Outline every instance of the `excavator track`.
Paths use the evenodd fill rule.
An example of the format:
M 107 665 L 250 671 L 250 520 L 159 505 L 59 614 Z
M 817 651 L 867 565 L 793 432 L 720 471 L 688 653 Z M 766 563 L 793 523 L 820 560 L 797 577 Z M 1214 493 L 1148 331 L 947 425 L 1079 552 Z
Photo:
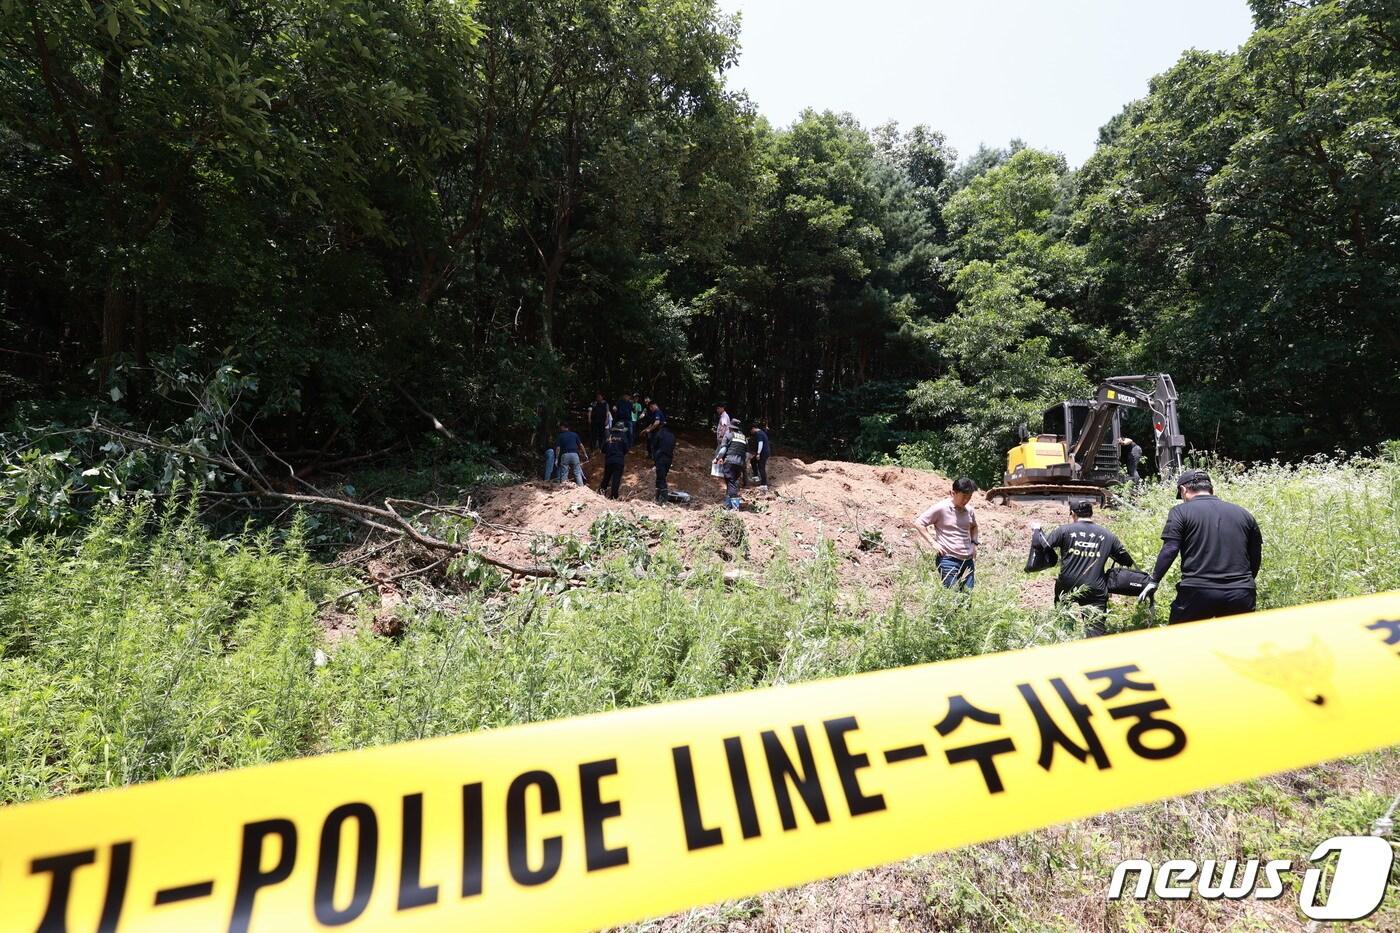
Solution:
M 1055 500 L 1066 501 L 1073 498 L 1088 498 L 1094 500 L 1101 508 L 1107 504 L 1109 492 L 1106 488 L 1090 485 L 1060 484 L 1029 484 L 997 487 L 986 491 L 986 499 L 993 504 L 1004 505 L 1015 499 L 1032 500 Z

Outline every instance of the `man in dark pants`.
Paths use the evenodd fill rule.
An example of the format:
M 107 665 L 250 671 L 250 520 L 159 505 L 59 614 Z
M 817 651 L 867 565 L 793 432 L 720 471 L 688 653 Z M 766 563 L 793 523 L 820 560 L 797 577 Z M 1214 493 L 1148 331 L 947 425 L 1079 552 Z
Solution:
M 733 419 L 730 424 L 731 431 L 728 439 L 716 456 L 715 463 L 720 465 L 726 482 L 726 496 L 724 507 L 729 510 L 739 510 L 742 506 L 740 489 L 747 460 L 747 440 L 740 422 Z
M 658 403 L 649 399 L 647 403 L 648 408 L 641 434 L 646 437 L 647 456 L 654 457 L 655 442 L 659 431 L 665 424 L 668 416 Z
M 663 420 L 653 434 L 652 447 L 652 454 L 656 475 L 656 501 L 660 504 L 666 504 L 668 500 L 667 476 L 673 462 L 676 442 L 675 436 Z
M 1054 599 L 1084 608 L 1085 631 L 1088 637 L 1098 637 L 1106 634 L 1105 624 L 1109 595 L 1105 569 L 1110 558 L 1122 566 L 1133 566 L 1133 560 L 1121 541 L 1110 531 L 1092 520 L 1093 504 L 1089 499 L 1074 499 L 1068 505 L 1074 521 L 1057 527 L 1042 539 L 1045 547 L 1058 549 L 1060 571 L 1055 584 Z M 1040 528 L 1040 522 L 1031 522 L 1033 536 Z
M 1119 440 L 1120 450 L 1120 460 L 1128 475 L 1128 480 L 1133 483 L 1139 482 L 1139 466 L 1142 456 L 1142 448 L 1130 438 L 1124 437 Z
M 623 474 L 628 446 L 625 433 L 620 427 L 614 427 L 602 448 L 604 459 L 604 471 L 598 492 L 615 500 L 620 497 L 620 482 Z
M 646 437 L 648 428 L 652 421 L 652 415 L 651 410 L 652 400 L 647 396 L 642 404 L 642 411 L 635 424 L 636 438 L 641 439 L 645 437 L 648 457 L 650 455 L 650 438 Z M 633 441 L 633 446 L 636 446 L 637 441 Z
M 770 440 L 765 430 L 756 423 L 751 429 L 752 439 L 751 462 L 761 490 L 766 491 L 768 486 L 767 465 L 771 452 Z
M 1178 498 L 1184 500 L 1170 510 L 1162 534 L 1163 544 L 1150 582 L 1139 597 L 1139 602 L 1149 599 L 1179 554 L 1183 573 L 1170 609 L 1169 623 L 1174 624 L 1252 612 L 1256 606 L 1256 578 L 1262 562 L 1262 536 L 1255 518 L 1243 507 L 1222 501 L 1213 494 L 1213 483 L 1206 472 L 1192 469 L 1178 476 Z
M 607 431 L 610 409 L 604 395 L 601 391 L 596 393 L 594 402 L 589 408 L 590 430 L 590 446 L 592 450 L 597 451 L 603 448 L 607 440 Z

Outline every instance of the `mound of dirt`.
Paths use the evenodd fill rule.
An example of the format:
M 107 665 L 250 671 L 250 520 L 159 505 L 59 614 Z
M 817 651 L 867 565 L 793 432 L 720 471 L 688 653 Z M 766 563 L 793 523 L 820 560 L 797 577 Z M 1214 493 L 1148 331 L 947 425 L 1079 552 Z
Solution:
M 743 491 L 745 509 L 738 513 L 745 525 L 751 561 L 763 562 L 781 549 L 798 558 L 815 556 L 822 541 L 830 540 L 850 564 L 842 579 L 878 595 L 894 582 L 893 568 L 918 554 L 910 521 L 933 502 L 949 495 L 952 485 L 946 477 L 927 471 L 835 461 L 804 462 L 778 446 L 769 462 L 770 491 L 766 494 L 750 486 Z M 705 434 L 678 437 L 675 461 L 668 480 L 671 489 L 687 492 L 694 498 L 688 506 L 654 504 L 654 471 L 642 448 L 629 453 L 619 501 L 608 500 L 595 490 L 603 471 L 597 455 L 584 468 L 590 487 L 534 481 L 491 491 L 479 507 L 482 516 L 498 528 L 483 526 L 473 532 L 473 543 L 482 550 L 507 560 L 528 562 L 531 534 L 586 534 L 593 521 L 612 509 L 628 516 L 669 520 L 679 528 L 681 546 L 689 552 L 712 537 L 713 515 L 724 499 L 723 481 L 709 475 L 713 449 Z M 979 494 L 975 500 L 984 550 L 1024 546 L 1026 525 L 1034 518 L 1053 526 L 1063 519 L 1063 506 L 1047 502 L 992 505 Z

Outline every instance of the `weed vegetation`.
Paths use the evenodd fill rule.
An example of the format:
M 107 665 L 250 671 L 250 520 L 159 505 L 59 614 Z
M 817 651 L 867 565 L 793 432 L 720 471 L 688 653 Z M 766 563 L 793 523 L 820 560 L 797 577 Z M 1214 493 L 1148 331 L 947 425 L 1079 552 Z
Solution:
M 840 585 L 844 556 L 829 546 L 814 560 L 745 565 L 741 517 L 716 514 L 714 557 L 708 565 L 683 566 L 669 528 L 605 517 L 590 540 L 545 543 L 586 578 L 512 590 L 496 575 L 458 576 L 455 586 L 416 584 L 401 607 L 404 634 L 392 639 L 372 634 L 369 624 L 331 644 L 317 623 L 318 604 L 353 584 L 346 574 L 311 559 L 302 527 L 215 538 L 189 498 L 158 508 L 141 499 L 105 506 L 78 532 L 32 536 L 0 544 L 0 802 L 9 803 L 325 752 L 1004 650 L 1079 637 L 1076 620 L 1051 608 L 1025 606 L 1020 546 L 985 554 L 971 597 L 945 591 L 927 562 L 906 566 L 892 598 L 877 605 Z M 841 885 L 877 877 L 889 891 L 923 891 L 882 911 L 948 929 L 1078 929 L 1046 923 L 1054 898 L 1081 898 L 1105 924 L 1102 888 L 1114 858 L 1198 851 L 1189 828 L 1207 805 L 1227 822 L 1203 822 L 1198 833 L 1220 851 L 1301 859 L 1325 828 L 1363 832 L 1395 788 L 1400 753 L 1393 749 L 1355 760 L 856 876 Z M 1243 468 L 1213 463 L 1219 494 L 1254 511 L 1266 536 L 1260 603 L 1267 608 L 1400 588 L 1400 457 Z M 1139 561 L 1152 559 L 1172 493 L 1154 487 L 1132 494 L 1112 522 Z M 997 859 L 1024 867 L 1045 859 L 1074 868 L 1037 900 L 1031 887 L 993 884 Z M 1157 929 L 1159 904 L 1112 906 L 1109 929 Z M 1110 623 L 1116 631 L 1160 623 L 1150 611 L 1118 602 Z M 788 891 L 745 903 L 800 920 L 804 904 Z M 1393 896 L 1377 920 L 1394 923 L 1400 916 Z M 693 914 L 713 924 L 729 906 Z M 986 892 L 1014 888 L 1012 901 Z

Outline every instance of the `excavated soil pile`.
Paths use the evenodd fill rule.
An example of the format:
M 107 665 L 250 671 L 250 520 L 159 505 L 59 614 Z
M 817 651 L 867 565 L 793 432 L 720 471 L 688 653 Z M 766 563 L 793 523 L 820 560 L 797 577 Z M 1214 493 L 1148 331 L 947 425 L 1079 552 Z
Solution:
M 950 494 L 950 480 L 933 472 L 835 461 L 805 462 L 777 448 L 769 463 L 770 490 L 766 495 L 752 486 L 744 490 L 745 509 L 739 513 L 747 534 L 750 561 L 764 562 L 780 549 L 799 559 L 815 555 L 821 542 L 829 539 L 850 565 L 842 580 L 879 592 L 893 584 L 895 566 L 913 559 L 917 551 L 908 522 L 933 502 Z M 534 481 L 491 491 L 479 507 L 484 519 L 512 530 L 482 526 L 473 533 L 473 545 L 498 557 L 529 564 L 530 533 L 586 535 L 593 522 L 611 509 L 631 518 L 667 519 L 678 527 L 681 546 L 688 554 L 713 538 L 714 517 L 725 495 L 722 481 L 709 475 L 713 449 L 705 435 L 680 436 L 668 485 L 693 496 L 689 506 L 654 504 L 654 473 L 643 449 L 629 454 L 619 502 L 607 499 L 596 491 L 602 476 L 601 457 L 584 464 L 589 487 Z M 1047 502 L 994 506 L 978 494 L 974 501 L 981 529 L 983 557 L 991 549 L 1024 549 L 1027 523 L 1036 518 L 1051 526 L 1064 519 L 1064 506 Z

